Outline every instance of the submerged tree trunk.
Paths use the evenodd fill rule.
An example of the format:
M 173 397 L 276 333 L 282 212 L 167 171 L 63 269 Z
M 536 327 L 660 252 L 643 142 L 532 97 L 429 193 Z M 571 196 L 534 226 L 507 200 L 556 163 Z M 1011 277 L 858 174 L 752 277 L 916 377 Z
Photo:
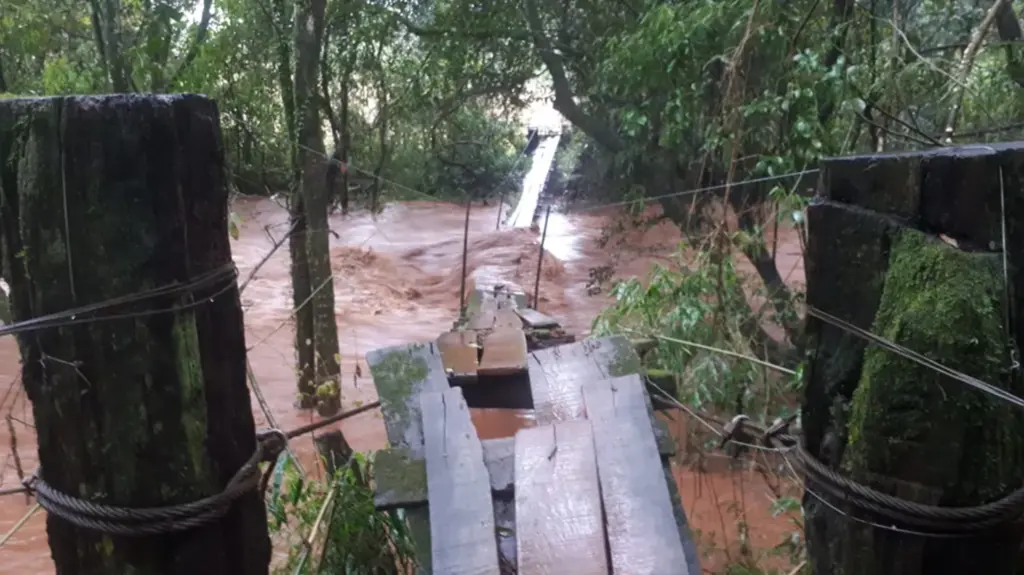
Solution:
M 0 158 L 0 224 L 3 266 L 11 285 L 14 321 L 24 321 L 175 284 L 186 285 L 213 274 L 215 281 L 94 313 L 122 318 L 33 330 L 19 335 L 23 383 L 33 408 L 42 478 L 57 491 L 92 502 L 135 508 L 187 503 L 218 493 L 256 449 L 254 427 L 246 383 L 244 330 L 227 229 L 227 191 L 218 111 L 214 102 L 199 96 L 108 97 L 0 100 Z M 51 513 L 46 519 L 49 542 L 57 574 L 115 573 L 212 575 L 223 573 L 266 575 L 271 554 L 263 498 L 252 491 L 236 501 L 226 516 L 198 528 L 168 536 L 116 537 L 76 527 Z
M 274 0 L 274 19 L 271 23 L 277 33 L 278 79 L 288 136 L 289 154 L 289 192 L 288 203 L 291 233 L 289 239 L 290 272 L 292 287 L 294 317 L 298 406 L 302 408 L 309 408 L 314 406 L 315 382 L 313 336 L 313 311 L 308 301 L 311 293 L 306 245 L 306 235 L 307 225 L 304 212 L 304 205 L 299 190 L 300 171 L 297 156 L 296 138 L 297 130 L 291 60 L 292 56 L 291 39 L 284 31 L 292 28 L 288 0 Z
M 296 0 L 295 31 L 296 66 L 294 87 L 296 116 L 298 123 L 298 156 L 302 172 L 300 190 L 305 210 L 307 229 L 306 240 L 314 331 L 313 340 L 316 370 L 317 396 L 320 412 L 325 415 L 336 412 L 340 407 L 340 359 L 334 305 L 333 282 L 330 257 L 327 189 L 325 184 L 327 163 L 321 127 L 320 107 L 317 103 L 317 79 L 320 49 L 323 34 L 326 0 Z

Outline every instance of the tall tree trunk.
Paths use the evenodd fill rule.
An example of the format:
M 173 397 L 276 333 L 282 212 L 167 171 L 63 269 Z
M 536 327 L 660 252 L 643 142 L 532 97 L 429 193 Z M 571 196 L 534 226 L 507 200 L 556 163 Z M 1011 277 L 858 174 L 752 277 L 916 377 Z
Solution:
M 295 346 L 297 357 L 297 383 L 300 408 L 308 408 L 314 405 L 315 388 L 313 311 L 308 301 L 312 291 L 310 283 L 306 245 L 306 234 L 307 226 L 302 198 L 298 191 L 300 173 L 295 144 L 297 135 L 294 90 L 291 61 L 292 55 L 291 38 L 284 30 L 291 30 L 288 0 L 274 0 L 274 15 L 275 21 L 271 23 L 277 31 L 278 79 L 288 136 L 289 156 L 289 215 L 292 232 L 289 238 L 289 248 L 295 329 Z
M 298 123 L 298 147 L 297 156 L 302 170 L 300 192 L 304 203 L 307 226 L 307 256 L 310 284 L 313 288 L 311 303 L 313 312 L 315 360 L 319 408 L 322 415 L 336 412 L 340 407 L 340 361 L 330 255 L 327 188 L 325 184 L 327 166 L 317 94 L 320 49 L 323 35 L 326 0 L 296 0 L 295 27 L 296 68 L 295 73 L 295 106 Z
M 121 4 L 120 0 L 90 0 L 91 14 L 97 48 L 101 57 L 101 61 L 105 66 L 112 91 L 116 93 L 126 93 L 132 91 L 132 87 L 129 69 L 124 57 L 120 40 L 120 22 Z

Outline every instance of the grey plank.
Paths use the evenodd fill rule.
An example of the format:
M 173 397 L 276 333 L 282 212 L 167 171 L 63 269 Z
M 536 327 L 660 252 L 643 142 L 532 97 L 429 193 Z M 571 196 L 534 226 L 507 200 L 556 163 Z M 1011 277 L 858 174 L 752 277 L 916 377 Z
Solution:
M 411 508 L 426 505 L 428 500 L 425 460 L 412 457 L 406 448 L 393 448 L 377 451 L 374 461 L 374 497 L 375 507 L 379 509 Z M 514 477 L 514 438 L 508 437 L 494 439 L 482 440 L 483 456 L 489 474 L 492 493 L 497 497 L 512 497 Z
M 520 430 L 515 436 L 516 487 L 515 491 L 518 573 L 522 575 L 607 575 L 609 571 L 605 543 L 605 532 L 591 424 L 584 419 Z
M 607 378 L 641 372 L 640 360 L 627 339 L 620 335 L 588 340 L 536 351 L 530 354 L 528 366 L 535 409 L 538 425 L 563 420 L 579 419 L 583 417 L 583 402 L 581 387 Z
M 544 329 L 556 327 L 560 325 L 558 321 L 552 317 L 530 308 L 520 308 L 515 311 L 528 327 L 536 329 Z
M 428 391 L 442 391 L 449 388 L 439 350 L 434 343 L 422 343 L 371 350 L 366 357 L 380 401 L 389 442 L 392 447 L 406 447 L 414 457 L 423 458 L 423 438 L 420 411 L 419 394 Z
M 484 462 L 482 445 L 478 438 L 460 388 L 455 387 L 441 392 L 427 392 L 420 397 L 426 455 L 426 460 L 433 573 L 437 575 L 499 575 L 498 551 L 489 475 Z
M 666 574 L 689 575 L 689 568 L 673 509 L 672 500 L 653 433 L 642 381 L 637 374 L 600 381 L 583 389 L 587 416 L 592 426 L 613 573 L 619 575 L 661 575 Z

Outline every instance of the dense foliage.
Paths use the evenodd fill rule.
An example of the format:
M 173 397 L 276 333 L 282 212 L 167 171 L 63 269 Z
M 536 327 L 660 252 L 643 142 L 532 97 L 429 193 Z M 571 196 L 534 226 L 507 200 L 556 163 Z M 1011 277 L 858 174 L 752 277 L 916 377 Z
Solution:
M 524 169 L 517 159 L 526 141 L 521 115 L 534 97 L 550 98 L 572 129 L 573 140 L 560 151 L 556 167 L 580 198 L 620 200 L 683 193 L 661 201 L 662 212 L 684 231 L 690 261 L 614 287 L 615 305 L 597 320 L 596 330 L 659 335 L 731 350 L 798 370 L 800 351 L 799 295 L 786 285 L 764 231 L 782 225 L 800 226 L 800 209 L 814 186 L 813 169 L 821 157 L 1013 138 L 1024 130 L 1024 65 L 1021 61 L 1021 26 L 1011 3 L 920 0 L 779 0 L 564 0 L 429 0 L 5 0 L 0 6 L 0 96 L 138 91 L 207 93 L 219 102 L 234 185 L 246 193 L 292 192 L 299 189 L 304 120 L 320 121 L 326 150 L 347 161 L 345 183 L 359 202 L 380 195 L 384 198 L 485 196 Z M 785 407 L 794 379 L 769 375 L 762 364 L 662 342 L 649 358 L 651 367 L 691 375 L 681 397 L 697 406 L 756 411 L 769 418 Z M 299 83 L 304 41 L 314 39 L 318 69 L 314 87 Z M 754 282 L 737 274 L 734 253 L 747 257 L 756 273 Z M 754 313 L 749 294 L 759 293 L 771 304 Z M 312 34 L 314 14 L 322 14 L 322 34 Z M 767 324 L 780 326 L 783 337 L 768 335 Z M 722 205 L 729 206 L 735 218 L 722 218 Z M 312 116 L 302 106 L 315 101 Z

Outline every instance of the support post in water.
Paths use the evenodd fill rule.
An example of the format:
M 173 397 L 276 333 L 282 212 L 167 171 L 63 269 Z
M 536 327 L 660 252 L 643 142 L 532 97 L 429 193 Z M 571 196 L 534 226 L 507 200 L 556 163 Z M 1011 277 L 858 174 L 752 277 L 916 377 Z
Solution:
M 497 209 L 496 224 L 495 231 L 498 231 L 500 229 L 501 217 L 503 209 L 504 201 L 506 192 L 502 191 L 499 199 Z
M 218 494 L 258 449 L 247 387 L 243 320 L 228 234 L 228 196 L 218 110 L 214 101 L 197 95 L 154 96 L 116 95 L 0 100 L 0 227 L 3 270 L 10 287 L 14 323 L 75 310 L 73 323 L 57 327 L 49 322 L 27 328 L 16 336 L 22 356 L 22 382 L 31 401 L 38 438 L 40 477 L 56 492 L 91 503 L 133 509 L 185 504 Z M 232 502 L 225 515 L 179 533 L 141 537 L 103 534 L 113 530 L 94 521 L 81 528 L 51 512 L 47 518 L 47 531 L 56 573 L 163 573 L 267 575 L 270 553 L 267 520 L 261 494 L 249 489 Z M 125 303 L 124 298 L 147 292 L 144 296 Z
M 1024 196 L 1024 143 L 1017 142 L 896 154 L 827 159 L 822 164 L 820 200 L 807 207 L 807 348 L 815 351 L 808 368 L 802 419 L 806 452 L 794 452 L 807 472 L 804 502 L 810 563 L 814 575 L 928 575 L 936 573 L 1013 573 L 1021 562 L 1020 504 L 993 505 L 1021 488 L 1024 475 L 1024 418 L 1017 406 L 915 360 L 905 349 L 1021 397 L 1024 385 L 1016 364 L 1018 342 L 1024 342 L 1024 322 L 1012 321 L 1024 308 Z M 815 466 L 815 462 L 874 492 L 864 496 Z M 877 338 L 900 347 L 868 345 Z
M 549 204 L 546 209 L 543 229 L 539 248 L 537 268 L 534 290 L 534 297 L 533 308 L 539 311 L 539 288 L 542 266 L 543 257 L 549 218 L 550 216 L 551 207 Z
M 460 290 L 460 320 L 465 318 L 466 308 L 465 292 L 466 292 L 468 244 L 468 235 L 471 207 L 471 198 L 467 196 L 464 230 L 462 258 L 462 262 Z

